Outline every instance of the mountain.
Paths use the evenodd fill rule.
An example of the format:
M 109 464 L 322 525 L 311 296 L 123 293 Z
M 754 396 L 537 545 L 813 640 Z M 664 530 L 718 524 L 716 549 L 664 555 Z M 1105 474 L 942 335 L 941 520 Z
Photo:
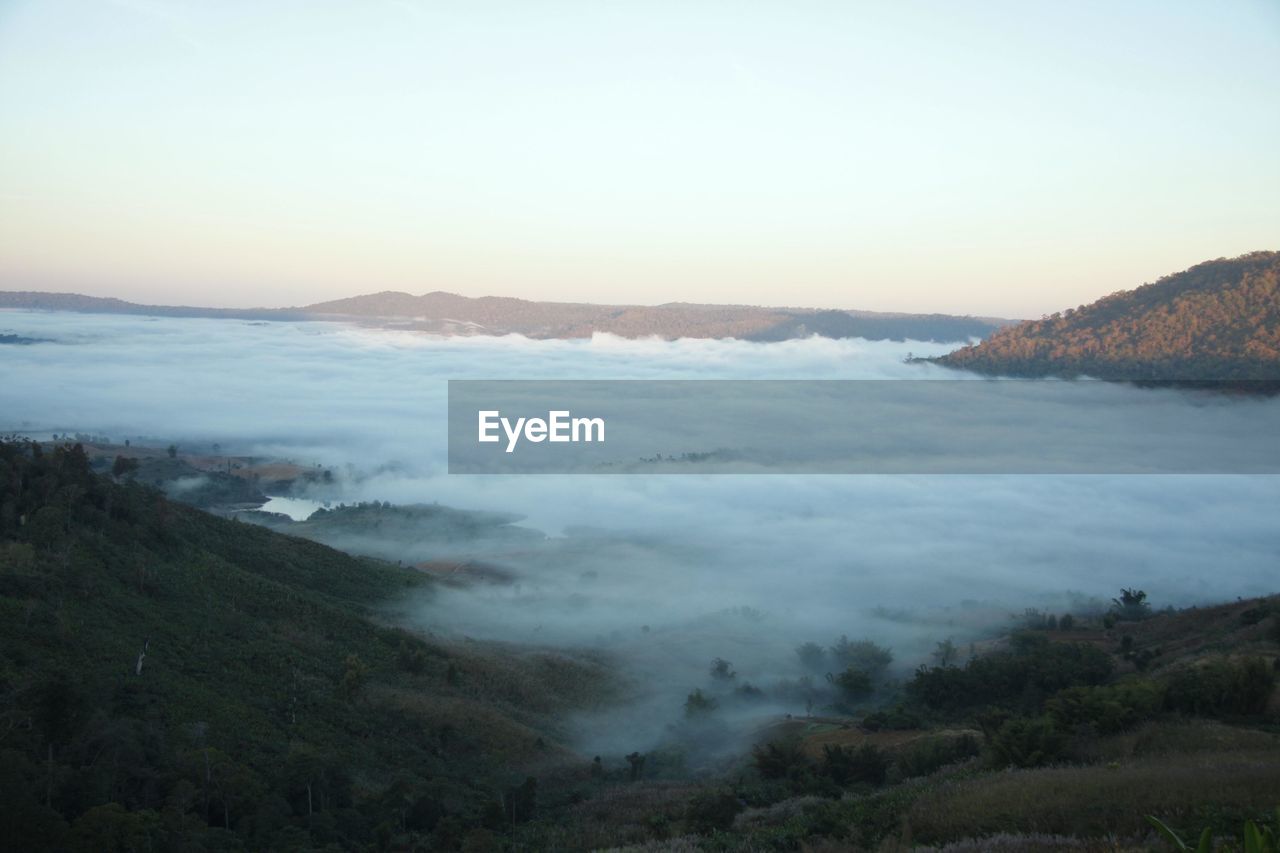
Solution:
M 967 346 L 933 361 L 944 365 L 990 374 L 1017 376 L 1090 376 L 1103 379 L 1145 381 L 1280 380 L 1280 252 L 1255 252 L 1235 258 L 1208 261 L 1133 290 L 1115 293 L 1089 305 L 1001 329 L 979 344 Z
M 197 317 L 221 319 L 284 320 L 308 319 L 303 312 L 293 309 L 269 309 L 265 308 L 231 309 L 190 306 L 172 306 L 140 304 L 114 298 L 89 296 L 80 294 L 36 291 L 0 291 L 0 309 L 16 309 L 156 316 Z
M 655 306 L 544 302 L 505 297 L 468 297 L 441 291 L 418 295 L 388 291 L 284 309 L 223 309 L 186 306 L 155 306 L 76 294 L 12 291 L 0 293 L 0 308 L 260 320 L 334 320 L 381 328 L 405 329 L 445 335 L 490 335 L 519 334 L 532 338 L 586 338 L 599 331 L 628 338 L 655 336 L 666 338 L 737 338 L 760 341 L 777 341 L 814 335 L 825 337 L 960 342 L 983 337 L 1010 320 L 964 316 L 683 303 L 671 303 Z
M 388 326 L 458 334 L 520 334 L 533 338 L 581 338 L 599 332 L 630 338 L 653 336 L 668 338 L 736 338 L 760 341 L 776 341 L 815 335 L 834 338 L 861 337 L 869 339 L 963 341 L 986 335 L 1009 320 L 935 314 L 911 314 L 688 303 L 668 303 L 655 306 L 544 302 L 502 297 L 471 298 L 440 291 L 419 295 L 390 291 L 306 306 L 299 311 L 335 319 L 353 319 Z

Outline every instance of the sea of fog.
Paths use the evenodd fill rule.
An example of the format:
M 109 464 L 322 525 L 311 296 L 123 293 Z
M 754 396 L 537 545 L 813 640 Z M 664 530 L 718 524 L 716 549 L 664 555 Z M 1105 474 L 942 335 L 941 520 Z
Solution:
M 1144 588 L 1158 608 L 1275 592 L 1280 558 L 1280 477 L 1272 476 L 452 476 L 445 473 L 445 379 L 950 378 L 956 374 L 933 366 L 904 364 L 904 356 L 940 354 L 951 347 L 928 343 L 814 339 L 762 344 L 735 341 L 594 339 L 540 342 L 521 338 L 443 338 L 322 323 L 280 323 L 0 311 L 0 331 L 43 340 L 37 344 L 0 346 L 0 431 L 79 432 L 190 444 L 219 442 L 224 452 L 277 456 L 336 469 L 337 484 L 317 500 L 425 503 L 515 513 L 549 537 L 546 549 L 479 555 L 521 570 L 517 585 L 442 592 L 412 617 L 424 627 L 476 637 L 630 649 L 641 671 L 687 671 L 683 690 L 714 654 L 733 660 L 742 677 L 766 678 L 787 673 L 798 642 L 870 635 L 893 646 L 904 668 L 922 660 L 935 640 L 968 639 L 979 622 L 1030 606 L 1058 609 L 1117 594 L 1121 586 Z M 946 410 L 919 414 L 945 420 Z

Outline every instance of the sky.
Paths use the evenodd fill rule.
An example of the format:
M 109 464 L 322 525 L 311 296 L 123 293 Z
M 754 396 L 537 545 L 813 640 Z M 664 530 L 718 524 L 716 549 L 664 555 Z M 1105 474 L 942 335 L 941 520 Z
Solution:
M 646 305 L 679 300 L 1031 317 L 1084 303 L 1208 259 L 1280 247 L 1280 3 L 1270 0 L 1090 2 L 681 2 L 421 2 L 397 0 L 169 2 L 165 0 L 0 0 L 0 289 L 64 290 L 167 304 L 284 307 L 386 289 Z

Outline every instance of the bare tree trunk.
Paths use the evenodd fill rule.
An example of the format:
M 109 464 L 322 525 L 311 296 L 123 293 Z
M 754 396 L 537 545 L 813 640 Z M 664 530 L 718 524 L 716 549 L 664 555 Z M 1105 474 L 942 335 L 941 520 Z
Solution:
M 149 650 L 149 637 L 144 640 L 144 643 L 137 660 L 135 672 L 137 676 L 141 675 L 144 660 L 146 655 Z
M 135 671 L 135 675 L 140 676 L 143 668 L 143 662 L 149 649 L 149 637 L 146 637 L 137 660 Z

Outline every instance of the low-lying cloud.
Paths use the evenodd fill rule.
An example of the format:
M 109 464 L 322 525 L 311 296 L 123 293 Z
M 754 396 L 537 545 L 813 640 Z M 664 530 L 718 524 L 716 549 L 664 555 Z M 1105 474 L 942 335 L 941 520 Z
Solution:
M 922 659 L 933 642 L 973 631 L 974 613 L 1033 605 L 1063 608 L 1071 595 L 1109 597 L 1125 585 L 1145 588 L 1157 606 L 1190 604 L 1272 592 L 1280 550 L 1280 478 L 1272 476 L 581 476 L 463 477 L 444 474 L 446 379 L 947 378 L 955 374 L 930 365 L 904 364 L 904 356 L 942 353 L 939 345 L 816 339 L 767 344 L 700 340 L 531 341 L 521 338 L 438 338 L 317 323 L 249 323 L 238 321 L 12 312 L 0 314 L 0 329 L 52 342 L 0 348 L 0 430 L 42 434 L 78 431 L 123 438 L 148 436 L 185 445 L 220 443 L 224 452 L 274 455 L 335 468 L 337 478 L 311 495 L 328 500 L 427 503 L 523 515 L 523 524 L 552 537 L 533 548 L 478 542 L 473 555 L 517 570 L 517 583 L 443 590 L 413 618 L 423 627 L 481 638 L 599 646 L 627 655 L 641 674 L 665 673 L 671 688 L 656 699 L 668 704 L 704 680 L 711 656 L 730 658 L 744 680 L 787 676 L 798 642 L 867 635 L 893 646 L 904 668 Z

